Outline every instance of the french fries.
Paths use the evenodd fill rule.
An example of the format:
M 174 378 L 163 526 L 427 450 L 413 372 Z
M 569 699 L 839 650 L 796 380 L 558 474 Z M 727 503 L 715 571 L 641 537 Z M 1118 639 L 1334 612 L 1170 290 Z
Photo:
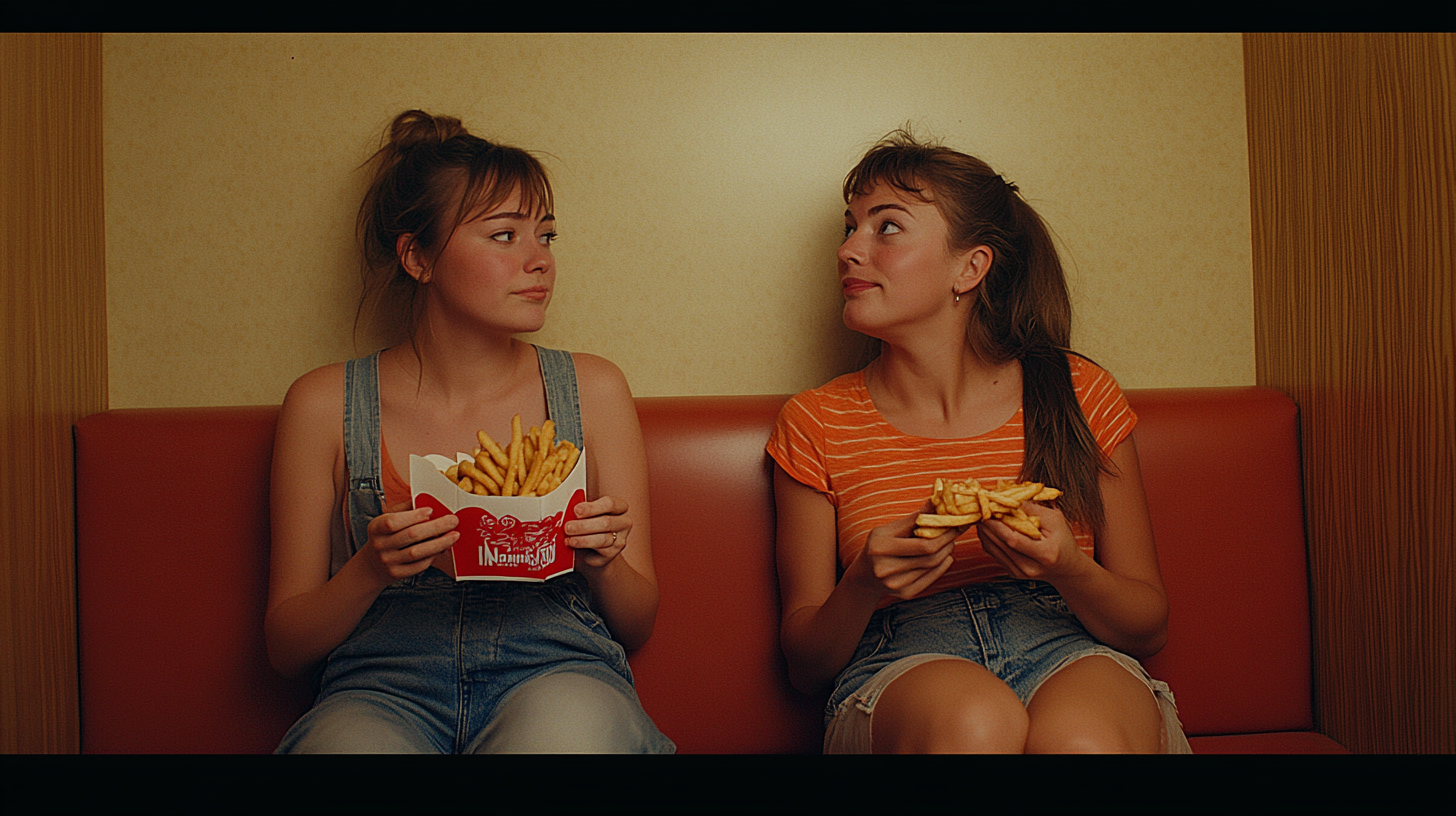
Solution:
M 479 445 L 473 453 L 474 460 L 464 460 L 441 472 L 464 491 L 478 495 L 511 496 L 545 496 L 557 487 L 573 471 L 581 451 L 569 440 L 555 440 L 555 423 L 548 418 L 540 428 L 534 427 L 527 432 L 522 432 L 520 414 L 512 418 L 512 440 L 504 449 L 484 430 L 476 432 Z
M 1026 513 L 1020 506 L 1025 501 L 1051 501 L 1062 495 L 1062 491 L 1032 482 L 1015 483 L 1002 479 L 992 491 L 987 489 L 974 479 L 962 482 L 950 482 L 937 477 L 932 490 L 931 502 L 937 513 L 918 515 L 914 535 L 924 538 L 933 538 L 942 534 L 946 529 L 977 523 L 985 518 L 998 519 L 1030 538 L 1041 539 L 1039 519 Z

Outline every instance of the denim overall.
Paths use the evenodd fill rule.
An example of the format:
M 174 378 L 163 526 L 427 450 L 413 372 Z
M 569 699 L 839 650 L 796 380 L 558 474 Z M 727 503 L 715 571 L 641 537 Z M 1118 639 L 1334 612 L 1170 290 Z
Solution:
M 654 725 L 638 703 L 626 654 L 591 607 L 587 581 L 576 571 L 540 584 L 506 581 L 456 581 L 434 567 L 382 591 L 351 635 L 325 661 L 315 706 L 286 734 L 278 752 L 672 752 L 675 746 Z M 348 483 L 346 523 L 351 552 L 333 554 L 332 573 L 367 542 L 367 524 L 383 510 L 377 354 L 346 363 L 344 430 Z M 582 428 L 574 364 L 568 352 L 536 348 L 550 415 L 560 437 L 582 447 Z

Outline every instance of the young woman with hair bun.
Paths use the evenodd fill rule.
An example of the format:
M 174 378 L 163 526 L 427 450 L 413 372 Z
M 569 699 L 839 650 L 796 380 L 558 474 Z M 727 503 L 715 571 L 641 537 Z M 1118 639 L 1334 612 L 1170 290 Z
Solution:
M 366 358 L 319 368 L 299 378 L 287 393 L 278 424 L 272 476 L 272 558 L 266 629 L 270 660 L 285 675 L 314 675 L 320 689 L 314 706 L 284 737 L 279 752 L 672 752 L 673 746 L 645 714 L 636 696 L 625 653 L 649 639 L 659 597 L 651 554 L 645 452 L 631 394 L 621 370 L 601 357 L 538 348 L 515 337 L 541 329 L 555 288 L 553 196 L 544 168 L 530 153 L 470 135 L 456 119 L 413 110 L 397 116 L 370 164 L 373 178 L 357 217 L 365 286 L 359 315 L 392 319 L 400 342 Z M 572 439 L 587 456 L 587 497 L 564 527 L 568 544 L 577 550 L 575 571 L 543 583 L 455 581 L 449 548 L 458 540 L 456 515 L 433 519 L 429 508 L 411 509 L 410 486 L 395 466 L 411 456 L 473 449 L 477 429 L 508 440 L 513 414 L 528 428 L 554 419 L 560 438 Z
M 1163 647 L 1168 613 L 1132 434 L 1136 419 L 1111 375 L 1069 349 L 1071 308 L 1062 267 L 1046 227 L 1012 184 L 974 157 L 896 131 L 871 149 L 844 181 L 846 236 L 837 254 L 846 326 L 880 340 L 880 354 L 867 368 L 796 396 L 784 407 L 767 446 L 774 465 L 783 645 L 794 684 L 808 693 L 830 687 L 824 748 L 830 752 L 1183 752 L 1188 750 L 1167 686 L 1150 678 L 1137 661 Z M 913 535 L 917 514 L 934 512 L 928 499 L 934 478 L 1041 482 L 1065 491 L 1058 503 L 1021 505 L 1041 522 L 1041 539 L 1030 538 L 991 518 L 926 539 Z

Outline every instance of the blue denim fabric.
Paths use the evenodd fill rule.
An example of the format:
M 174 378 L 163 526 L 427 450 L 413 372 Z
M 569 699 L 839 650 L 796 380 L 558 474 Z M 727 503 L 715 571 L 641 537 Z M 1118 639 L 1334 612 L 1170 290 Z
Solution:
M 315 708 L 291 728 L 279 748 L 279 753 L 317 751 L 464 752 L 478 749 L 670 753 L 675 748 L 644 713 L 635 693 L 624 649 L 609 636 L 603 620 L 590 609 L 585 579 L 574 573 L 543 584 L 508 582 L 457 582 L 434 569 L 385 589 L 349 638 L 327 659 Z M 529 703 L 536 715 L 514 718 L 520 725 L 509 740 L 500 733 L 502 721 L 510 725 L 519 690 L 531 688 L 544 678 L 566 679 L 580 688 L 596 687 L 597 703 L 583 707 L 583 692 Z
M 1094 655 L 1106 655 L 1140 678 L 1156 697 L 1163 714 L 1169 752 L 1187 752 L 1187 742 L 1178 721 L 1173 697 L 1166 684 L 1149 677 L 1136 660 L 1097 641 L 1084 629 L 1054 586 L 1039 581 L 1002 581 L 967 586 L 891 605 L 874 613 L 849 665 L 840 674 L 825 709 L 826 751 L 869 751 L 869 718 L 880 695 L 898 675 L 925 661 L 953 656 L 980 664 L 1007 684 L 1025 706 L 1048 677 L 1077 659 Z
M 378 384 L 378 352 L 367 357 L 348 361 L 345 365 L 344 435 L 347 479 L 347 491 L 345 501 L 346 541 L 335 547 L 331 555 L 331 576 L 339 571 L 367 540 L 367 524 L 383 512 L 385 499 L 383 490 L 380 436 L 381 430 Z
M 570 352 L 540 347 L 536 347 L 539 367 L 543 378 L 548 402 L 548 416 L 553 420 L 557 439 L 570 441 L 579 448 L 583 446 L 583 436 L 579 405 L 579 396 L 574 364 Z

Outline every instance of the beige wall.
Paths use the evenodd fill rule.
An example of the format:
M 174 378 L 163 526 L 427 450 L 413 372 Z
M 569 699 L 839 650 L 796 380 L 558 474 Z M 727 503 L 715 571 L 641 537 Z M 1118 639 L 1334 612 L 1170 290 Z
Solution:
M 547 327 L 533 341 L 603 354 L 621 364 L 638 395 L 792 392 L 816 385 L 845 368 L 849 357 L 834 278 L 834 250 L 843 229 L 838 185 L 865 147 L 906 120 L 987 161 L 1017 184 L 1053 226 L 1071 263 L 1078 347 L 1110 368 L 1127 387 L 1250 385 L 1255 381 L 1248 166 L 1241 42 L 1239 35 L 121 35 L 103 37 L 107 303 L 111 407 L 278 403 L 292 379 L 313 367 L 373 349 L 351 336 L 357 287 L 351 224 L 364 181 L 358 170 L 391 117 L 410 106 L 459 116 L 479 135 L 550 153 L 560 227 L 558 292 Z

